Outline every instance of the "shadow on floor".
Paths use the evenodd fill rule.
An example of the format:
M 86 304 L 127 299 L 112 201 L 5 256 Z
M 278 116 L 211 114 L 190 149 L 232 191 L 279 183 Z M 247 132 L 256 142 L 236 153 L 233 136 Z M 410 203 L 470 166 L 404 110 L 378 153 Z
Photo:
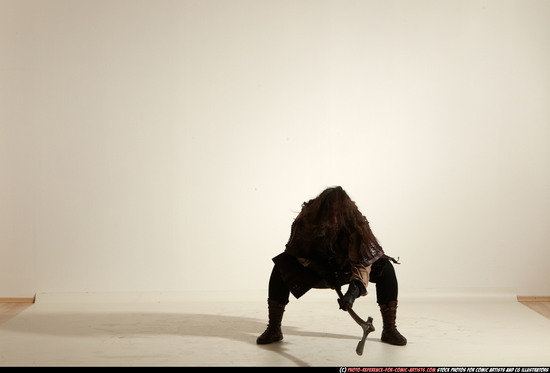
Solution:
M 251 344 L 256 346 L 256 338 L 266 329 L 266 321 L 243 317 L 220 315 L 184 313 L 132 313 L 128 312 L 112 313 L 60 313 L 23 314 L 0 327 L 2 329 L 20 333 L 44 334 L 62 337 L 98 338 L 104 336 L 119 338 L 136 338 L 146 336 L 176 335 L 180 336 L 217 337 Z M 361 336 L 358 329 L 358 334 L 354 336 L 299 329 L 291 326 L 283 326 L 283 334 L 288 335 L 353 340 L 359 340 Z M 284 342 L 257 347 L 275 352 L 292 361 L 299 366 L 308 366 L 306 362 L 291 354 Z

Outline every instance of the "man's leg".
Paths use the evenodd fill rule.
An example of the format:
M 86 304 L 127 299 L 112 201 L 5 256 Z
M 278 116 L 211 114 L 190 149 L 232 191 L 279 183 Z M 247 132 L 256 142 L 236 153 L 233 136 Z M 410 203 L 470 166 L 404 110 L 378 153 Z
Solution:
M 391 262 L 387 259 L 383 258 L 373 263 L 370 275 L 370 282 L 376 283 L 377 299 L 380 309 L 383 321 L 383 329 L 381 339 L 384 342 L 394 345 L 398 345 L 402 346 L 407 344 L 406 338 L 400 334 L 396 327 L 396 318 L 398 290 L 398 283 L 394 268 Z
M 290 292 L 286 286 L 277 267 L 274 266 L 270 277 L 268 291 L 268 324 L 264 333 L 257 338 L 257 344 L 268 344 L 282 340 L 283 336 L 281 328 L 282 319 L 286 304 L 288 304 Z

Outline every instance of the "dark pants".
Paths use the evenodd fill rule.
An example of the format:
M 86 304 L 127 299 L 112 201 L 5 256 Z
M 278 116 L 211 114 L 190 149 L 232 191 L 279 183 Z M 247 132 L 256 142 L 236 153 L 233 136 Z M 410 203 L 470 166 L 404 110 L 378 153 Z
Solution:
M 385 258 L 381 258 L 372 264 L 369 281 L 376 284 L 377 303 L 380 305 L 385 305 L 392 301 L 396 301 L 398 294 L 398 284 L 394 268 L 391 262 Z M 283 304 L 288 304 L 289 301 L 290 291 L 288 287 L 285 283 L 277 266 L 274 266 L 270 277 L 268 291 L 268 298 Z

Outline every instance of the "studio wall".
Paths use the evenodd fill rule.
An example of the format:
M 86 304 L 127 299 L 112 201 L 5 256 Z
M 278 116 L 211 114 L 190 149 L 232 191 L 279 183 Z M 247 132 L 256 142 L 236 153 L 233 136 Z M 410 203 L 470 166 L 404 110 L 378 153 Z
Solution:
M 266 289 L 273 257 L 284 249 L 292 222 L 302 203 L 332 185 L 342 185 L 364 213 L 387 253 L 402 259 L 397 271 L 401 292 L 418 290 L 514 288 L 520 296 L 550 295 L 550 277 L 547 272 L 550 212 L 550 29 L 548 1 L 268 1 L 0 0 L 0 297 L 28 297 L 41 292 L 188 291 Z

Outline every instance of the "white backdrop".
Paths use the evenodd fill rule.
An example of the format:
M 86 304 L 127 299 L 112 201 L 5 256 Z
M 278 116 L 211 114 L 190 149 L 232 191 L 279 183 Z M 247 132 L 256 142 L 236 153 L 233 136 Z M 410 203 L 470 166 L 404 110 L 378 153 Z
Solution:
M 273 257 L 284 249 L 293 219 L 302 202 L 315 196 L 327 186 L 340 185 L 356 200 L 388 254 L 402 258 L 398 271 L 401 289 L 515 288 L 519 295 L 550 295 L 549 259 L 550 185 L 550 1 L 416 1 L 102 0 L 0 0 L 0 297 L 31 296 L 38 292 L 226 290 L 266 289 Z

